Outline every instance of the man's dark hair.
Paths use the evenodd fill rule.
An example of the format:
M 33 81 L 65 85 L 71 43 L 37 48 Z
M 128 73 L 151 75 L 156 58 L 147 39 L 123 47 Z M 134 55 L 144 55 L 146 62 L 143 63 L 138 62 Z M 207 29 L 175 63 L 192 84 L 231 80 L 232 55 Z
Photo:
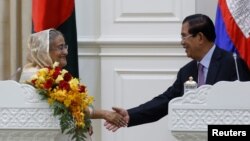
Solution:
M 185 18 L 182 23 L 183 24 L 187 22 L 189 25 L 189 33 L 195 36 L 200 32 L 204 34 L 204 35 L 209 41 L 214 42 L 216 37 L 215 29 L 214 25 L 212 21 L 208 16 L 201 14 L 193 14 L 195 15 L 191 15 Z

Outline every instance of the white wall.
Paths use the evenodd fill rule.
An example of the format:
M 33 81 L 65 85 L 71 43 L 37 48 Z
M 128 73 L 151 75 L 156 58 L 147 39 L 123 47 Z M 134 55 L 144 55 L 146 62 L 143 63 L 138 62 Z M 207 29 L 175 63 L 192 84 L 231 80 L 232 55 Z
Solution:
M 180 38 L 181 22 L 185 16 L 196 13 L 201 13 L 209 15 L 213 20 L 215 15 L 217 0 L 208 1 L 198 0 L 117 0 L 76 0 L 77 21 L 79 48 L 79 66 L 81 79 L 86 82 L 89 88 L 90 94 L 94 96 L 96 100 L 95 104 L 96 108 L 111 109 L 112 106 L 120 106 L 124 108 L 131 108 L 149 100 L 166 90 L 176 78 L 176 74 L 180 67 L 189 61 L 180 44 Z M 157 141 L 174 140 L 168 130 L 167 117 L 163 117 L 160 121 L 154 123 L 128 128 L 123 128 L 114 133 L 108 131 L 102 126 L 103 122 L 98 121 L 94 121 L 94 131 L 93 140 L 98 141 L 149 141 L 153 140 Z

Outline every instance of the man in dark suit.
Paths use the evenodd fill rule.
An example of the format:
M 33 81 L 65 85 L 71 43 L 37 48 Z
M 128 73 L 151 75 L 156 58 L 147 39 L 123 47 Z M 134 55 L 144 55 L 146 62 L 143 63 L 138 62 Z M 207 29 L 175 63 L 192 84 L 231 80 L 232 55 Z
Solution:
M 182 39 L 181 43 L 185 50 L 188 57 L 192 58 L 193 60 L 181 68 L 177 74 L 177 78 L 173 85 L 167 89 L 164 93 L 157 96 L 151 100 L 134 108 L 126 110 L 121 108 L 112 108 L 117 112 L 124 116 L 124 117 L 128 123 L 128 127 L 152 122 L 156 121 L 168 114 L 168 107 L 169 101 L 176 97 L 181 97 L 184 93 L 184 89 L 183 84 L 191 75 L 195 81 L 199 83 L 198 73 L 198 69 L 197 65 L 201 63 L 203 67 L 204 83 L 212 85 L 219 81 L 234 81 L 238 79 L 238 77 L 235 65 L 235 61 L 232 53 L 227 52 L 221 49 L 214 44 L 214 41 L 216 37 L 215 33 L 215 29 L 214 25 L 212 21 L 208 16 L 200 14 L 195 14 L 185 18 L 182 24 L 181 35 Z M 238 57 L 237 59 L 237 63 L 239 71 L 239 77 L 240 81 L 250 81 L 250 73 L 248 68 L 246 64 L 242 59 Z M 105 125 L 107 129 L 115 131 L 120 127 L 116 127 L 111 124 L 106 122 Z

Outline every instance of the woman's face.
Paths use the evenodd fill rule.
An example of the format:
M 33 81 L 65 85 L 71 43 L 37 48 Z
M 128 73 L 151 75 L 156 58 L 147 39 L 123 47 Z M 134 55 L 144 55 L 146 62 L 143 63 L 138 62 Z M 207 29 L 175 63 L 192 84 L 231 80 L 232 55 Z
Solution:
M 68 47 L 65 43 L 64 37 L 61 35 L 60 35 L 56 37 L 51 44 L 50 49 L 50 56 L 53 62 L 59 62 L 59 66 L 62 67 L 66 66 L 67 64 L 66 56 L 68 55 Z

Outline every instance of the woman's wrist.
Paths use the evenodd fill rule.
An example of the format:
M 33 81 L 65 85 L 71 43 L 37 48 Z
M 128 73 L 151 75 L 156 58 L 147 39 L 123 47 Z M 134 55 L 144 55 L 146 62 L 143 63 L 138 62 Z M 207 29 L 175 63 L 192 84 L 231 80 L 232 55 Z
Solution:
M 94 117 L 93 116 L 95 112 L 94 107 L 93 106 L 89 106 L 88 109 L 89 109 L 89 113 L 90 117 Z

